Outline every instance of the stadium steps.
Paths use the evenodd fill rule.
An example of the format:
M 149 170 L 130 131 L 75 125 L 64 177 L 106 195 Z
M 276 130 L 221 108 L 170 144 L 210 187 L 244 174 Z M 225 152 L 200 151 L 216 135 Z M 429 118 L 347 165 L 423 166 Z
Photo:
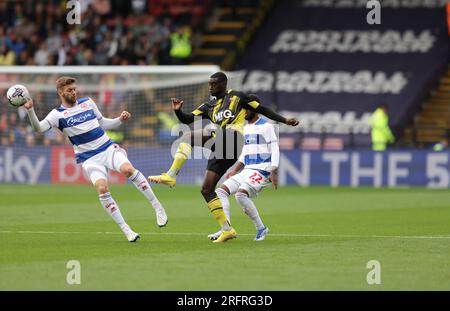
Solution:
M 237 36 L 233 34 L 215 34 L 213 35 L 207 35 L 203 37 L 203 47 L 206 48 L 221 48 L 230 49 L 235 48 L 237 39 Z
M 225 2 L 215 9 L 207 29 L 201 39 L 199 47 L 195 48 L 192 54 L 192 60 L 191 64 L 214 64 L 219 65 L 222 69 L 227 70 L 233 69 L 237 55 L 243 52 L 248 42 L 265 19 L 275 2 L 274 0 L 264 1 L 258 1 L 245 1 L 245 3 L 237 3 L 238 7 L 234 9 L 227 7 Z
M 197 55 L 214 56 L 223 56 L 227 53 L 226 49 L 220 48 L 212 48 L 206 49 L 208 48 L 204 48 L 202 49 L 198 49 L 195 51 L 194 51 L 193 55 Z
M 404 131 L 403 141 L 408 145 L 423 147 L 439 142 L 445 139 L 449 139 L 450 133 L 450 68 L 449 66 L 447 73 L 441 78 L 437 87 L 431 94 L 430 98 L 425 102 L 420 113 L 415 116 L 413 124 Z

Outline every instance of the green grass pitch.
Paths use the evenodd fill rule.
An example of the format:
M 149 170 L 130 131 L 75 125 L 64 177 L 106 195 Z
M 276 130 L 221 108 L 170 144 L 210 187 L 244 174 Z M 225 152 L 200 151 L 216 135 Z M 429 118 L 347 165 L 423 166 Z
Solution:
M 94 189 L 89 186 L 52 186 L 0 185 L 0 290 L 450 290 L 450 190 L 404 189 L 387 189 L 315 188 L 285 187 L 265 191 L 255 201 L 265 222 L 271 231 L 265 242 L 254 242 L 254 226 L 231 197 L 233 225 L 240 235 L 237 239 L 221 244 L 213 244 L 205 236 L 218 229 L 201 197 L 198 186 L 180 186 L 174 189 L 157 186 L 153 188 L 166 209 L 170 219 L 167 228 L 157 228 L 153 210 L 142 195 L 130 185 L 111 187 L 111 192 L 118 203 L 126 220 L 143 237 L 136 243 L 128 243 L 115 224 L 100 206 Z M 78 260 L 81 265 L 81 285 L 68 285 L 66 281 L 68 270 L 66 265 L 69 260 Z M 381 265 L 381 285 L 368 285 L 366 278 L 370 270 L 366 266 L 369 260 L 378 260 Z

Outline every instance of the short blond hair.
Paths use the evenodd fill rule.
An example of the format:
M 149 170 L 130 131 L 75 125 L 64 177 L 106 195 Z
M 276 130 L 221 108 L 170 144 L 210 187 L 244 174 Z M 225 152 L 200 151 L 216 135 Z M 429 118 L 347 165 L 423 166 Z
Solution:
M 76 79 L 72 77 L 64 76 L 62 76 L 56 80 L 56 86 L 57 92 L 65 86 L 72 84 L 76 82 Z

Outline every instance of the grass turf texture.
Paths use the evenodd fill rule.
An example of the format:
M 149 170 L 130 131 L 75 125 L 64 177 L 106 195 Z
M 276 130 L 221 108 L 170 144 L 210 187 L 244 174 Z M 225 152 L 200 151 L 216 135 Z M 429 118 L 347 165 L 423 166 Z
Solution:
M 126 220 L 143 237 L 135 244 L 128 243 L 115 224 L 102 208 L 92 186 L 48 186 L 0 185 L 0 290 L 450 290 L 450 190 L 317 188 L 284 187 L 277 190 L 267 190 L 255 201 L 265 222 L 272 231 L 264 242 L 254 242 L 254 226 L 232 198 L 232 222 L 240 235 L 237 239 L 221 244 L 212 244 L 205 236 L 218 229 L 199 193 L 199 188 L 178 186 L 175 190 L 156 185 L 154 189 L 170 216 L 167 228 L 157 228 L 153 210 L 142 195 L 130 185 L 111 187 L 111 192 L 118 203 Z M 81 262 L 81 285 L 66 284 L 67 262 L 73 258 Z M 365 265 L 373 258 L 381 263 L 381 285 L 368 285 L 365 279 L 369 270 Z

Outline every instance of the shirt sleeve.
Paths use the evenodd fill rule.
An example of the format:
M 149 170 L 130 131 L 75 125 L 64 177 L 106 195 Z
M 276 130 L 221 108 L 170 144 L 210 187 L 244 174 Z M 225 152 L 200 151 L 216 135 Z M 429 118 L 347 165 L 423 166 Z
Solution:
M 34 130 L 38 132 L 44 132 L 48 130 L 52 127 L 57 127 L 57 119 L 55 115 L 54 111 L 52 111 L 48 114 L 44 120 L 40 121 L 38 119 L 34 110 L 34 108 L 32 108 L 27 110 L 27 113 L 29 117 L 31 125 Z
M 208 111 L 208 105 L 205 103 L 195 109 L 192 113 L 195 116 L 202 116 L 203 119 L 208 118 L 209 118 Z
M 266 130 L 267 140 L 268 144 L 270 141 L 271 159 L 271 166 L 274 167 L 278 167 L 279 165 L 280 154 L 279 147 L 278 138 L 275 132 L 274 126 L 272 124 L 268 123 L 267 122 Z
M 276 143 L 278 140 L 278 138 L 274 128 L 273 124 L 269 123 L 266 123 L 266 139 L 269 144 L 270 141 L 270 143 L 275 141 Z
M 118 128 L 122 123 L 119 118 L 112 119 L 108 118 L 102 118 L 98 120 L 98 121 L 101 127 L 105 130 L 109 130 Z
M 91 99 L 92 103 L 91 101 L 91 106 L 97 119 L 97 120 L 101 120 L 103 117 L 102 113 L 100 111 L 97 106 L 95 102 Z
M 240 103 L 244 108 L 248 109 L 253 110 L 257 109 L 260 105 L 260 99 L 255 95 L 251 94 L 247 94 L 243 93 L 241 96 L 241 100 Z

